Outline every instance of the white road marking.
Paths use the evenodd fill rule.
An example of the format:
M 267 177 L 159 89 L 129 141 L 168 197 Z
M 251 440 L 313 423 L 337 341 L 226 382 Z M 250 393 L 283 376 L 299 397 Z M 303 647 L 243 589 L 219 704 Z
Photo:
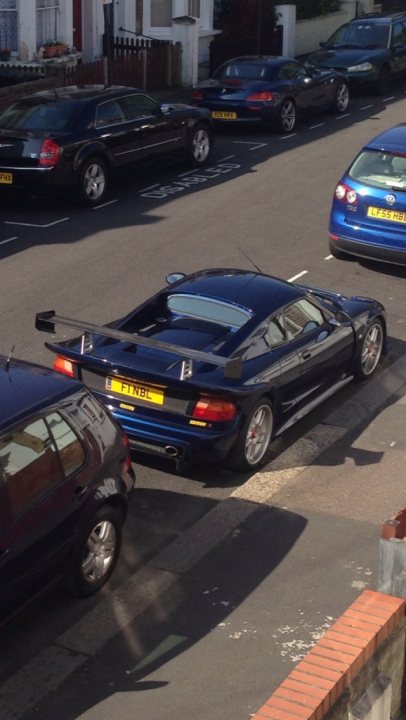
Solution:
M 66 221 L 70 219 L 70 217 L 66 217 L 59 220 L 57 220 L 47 224 L 42 224 L 28 223 L 12 221 L 4 221 L 4 224 L 16 225 L 21 226 L 30 227 L 47 228 Z
M 302 271 L 296 275 L 288 279 L 288 282 L 293 282 L 299 278 L 307 274 L 308 272 L 309 271 L 306 270 Z
M 391 100 L 393 100 L 397 97 L 395 96 L 390 96 L 386 98 L 383 98 L 383 102 L 387 102 Z
M 327 123 L 322 122 L 320 123 L 319 123 L 315 125 L 309 126 L 309 129 L 315 129 L 323 126 Z
M 92 208 L 94 210 L 98 210 L 105 207 L 118 202 L 118 199 L 114 199 L 105 203 L 104 203 Z
M 156 183 L 156 184 L 149 186 L 148 187 L 141 190 L 140 189 L 140 193 L 148 191 L 159 186 L 159 183 Z
M 268 143 L 257 143 L 253 145 L 255 146 L 250 148 L 251 151 L 259 148 L 264 147 L 268 145 Z M 251 145 L 254 144 L 250 141 L 232 141 L 236 144 L 247 144 Z
M 331 254 L 327 256 L 323 259 L 328 260 L 333 259 L 333 255 L 332 256 Z
M 5 244 L 17 239 L 18 236 L 13 236 L 13 237 L 6 239 L 2 241 L 0 241 L 0 245 Z
M 350 113 L 346 113 L 335 117 L 335 120 L 340 120 L 342 119 L 350 116 Z
M 289 139 L 296 136 L 298 134 L 296 133 L 290 133 L 290 134 L 285 136 L 281 136 L 281 138 L 279 139 L 284 140 Z
M 371 105 L 367 105 L 360 108 L 360 110 L 365 110 L 373 108 L 373 104 L 369 104 Z
M 230 155 L 220 159 L 218 162 L 219 163 L 224 162 L 224 161 L 235 157 L 235 154 L 232 154 Z

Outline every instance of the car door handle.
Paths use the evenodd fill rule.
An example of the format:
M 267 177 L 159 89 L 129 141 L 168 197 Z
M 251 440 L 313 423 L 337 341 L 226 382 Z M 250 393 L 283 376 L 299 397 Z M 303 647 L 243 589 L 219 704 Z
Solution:
M 307 350 L 308 351 L 303 351 L 301 355 L 302 359 L 305 360 L 309 359 L 312 355 L 311 351 Z
M 88 486 L 77 486 L 75 489 L 74 494 L 75 492 L 75 497 L 74 501 L 79 503 L 88 490 Z

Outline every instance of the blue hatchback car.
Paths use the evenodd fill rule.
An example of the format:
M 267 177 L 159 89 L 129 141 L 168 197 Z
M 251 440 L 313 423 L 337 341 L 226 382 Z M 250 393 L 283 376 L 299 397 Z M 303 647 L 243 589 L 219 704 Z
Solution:
M 402 265 L 406 264 L 406 122 L 387 130 L 371 140 L 365 145 L 342 177 L 335 189 L 329 223 L 329 243 L 331 253 L 338 258 L 350 255 Z

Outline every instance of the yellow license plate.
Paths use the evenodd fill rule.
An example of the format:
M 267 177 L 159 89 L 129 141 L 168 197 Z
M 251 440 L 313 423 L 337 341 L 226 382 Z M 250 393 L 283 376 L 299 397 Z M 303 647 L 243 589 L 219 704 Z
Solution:
M 406 212 L 383 208 L 372 207 L 368 207 L 367 215 L 370 217 L 402 223 L 406 223 Z
M 106 389 L 134 399 L 154 404 L 164 405 L 164 391 L 160 388 L 154 387 L 136 382 L 132 382 L 127 380 L 107 377 L 106 380 Z
M 12 184 L 13 182 L 13 178 L 12 173 L 4 172 L 0 172 L 0 184 Z
M 212 111 L 211 115 L 213 119 L 232 120 L 238 119 L 237 118 L 237 113 L 233 112 L 217 111 Z

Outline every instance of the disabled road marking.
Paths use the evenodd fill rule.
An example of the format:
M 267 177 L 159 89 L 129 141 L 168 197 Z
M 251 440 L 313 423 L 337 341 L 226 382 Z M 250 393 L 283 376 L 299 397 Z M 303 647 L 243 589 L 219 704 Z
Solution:
M 44 224 L 27 223 L 23 222 L 11 221 L 4 221 L 4 224 L 14 225 L 28 227 L 46 228 L 51 227 L 55 225 L 69 220 L 70 218 L 71 217 L 66 217 L 59 220 L 54 221 L 50 223 Z

